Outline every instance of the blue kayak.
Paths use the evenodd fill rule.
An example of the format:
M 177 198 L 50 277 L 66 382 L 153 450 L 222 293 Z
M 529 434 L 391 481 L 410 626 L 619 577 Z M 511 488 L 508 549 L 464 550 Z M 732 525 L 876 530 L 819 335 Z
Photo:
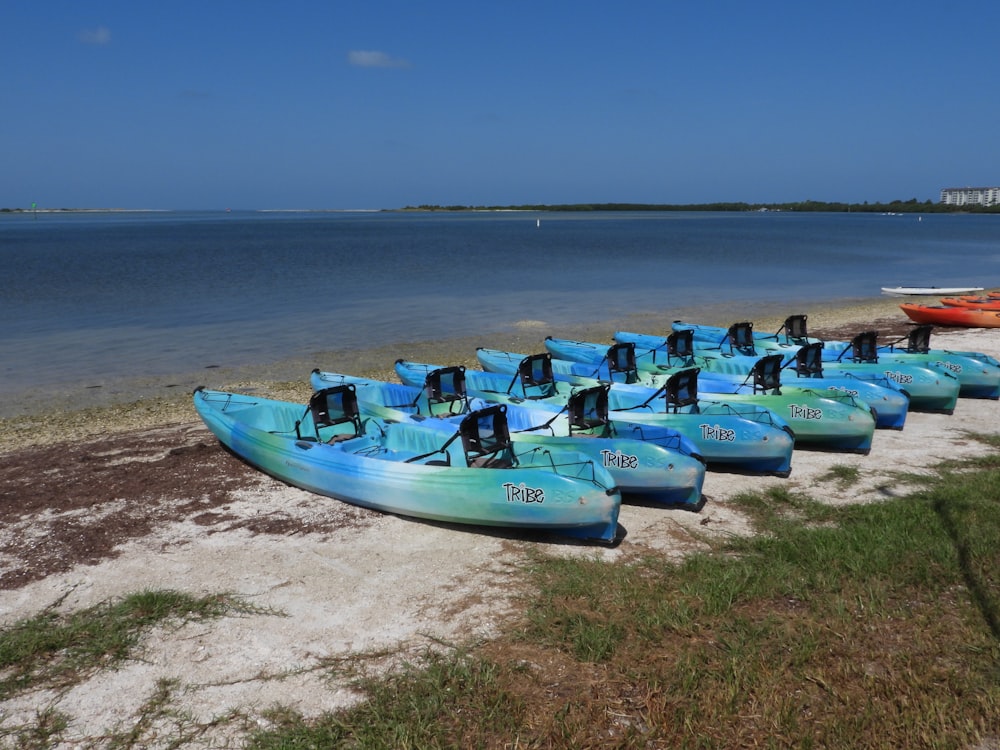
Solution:
M 753 341 L 761 346 L 779 345 L 794 346 L 817 342 L 821 344 L 824 360 L 828 362 L 851 361 L 871 363 L 915 364 L 941 370 L 955 376 L 960 386 L 959 397 L 1000 400 L 1000 361 L 986 353 L 936 348 L 932 348 L 930 342 L 933 325 L 927 324 L 914 326 L 906 336 L 881 344 L 877 343 L 878 332 L 864 330 L 849 341 L 817 339 L 808 335 L 806 315 L 788 316 L 780 331 L 769 335 L 754 332 Z
M 786 476 L 790 473 L 795 433 L 769 410 L 750 407 L 742 411 L 724 404 L 706 404 L 701 411 L 679 401 L 669 404 L 666 394 L 656 394 L 646 389 L 631 392 L 612 385 L 608 390 L 609 409 L 608 418 L 619 432 L 640 431 L 653 426 L 677 431 L 693 443 L 710 468 Z M 474 369 L 465 369 L 465 388 L 470 396 L 493 402 L 516 404 L 549 412 L 557 412 L 565 408 L 577 387 L 565 382 L 557 382 L 543 362 L 530 362 L 513 377 Z M 431 372 L 451 369 L 439 365 L 398 360 L 395 366 L 397 374 L 405 384 L 422 388 Z M 584 387 L 600 386 L 598 382 L 592 381 Z
M 803 346 L 814 343 L 819 346 L 824 372 L 834 374 L 849 373 L 863 379 L 872 380 L 886 378 L 898 384 L 910 399 L 910 410 L 952 414 L 960 396 L 995 398 L 1000 394 L 1000 368 L 983 361 L 974 362 L 956 354 L 947 361 L 943 359 L 933 362 L 926 356 L 899 355 L 881 356 L 875 350 L 876 332 L 865 332 L 856 337 L 852 348 L 835 351 L 824 342 L 806 337 L 759 336 L 752 331 L 752 323 L 742 321 L 727 328 L 697 325 L 675 320 L 673 327 L 674 332 L 690 330 L 695 354 L 709 356 L 721 354 L 758 356 L 777 353 L 782 354 L 787 362 L 794 360 Z M 633 337 L 637 347 L 644 347 L 647 342 Z M 625 341 L 626 334 L 619 334 Z
M 648 425 L 613 424 L 607 417 L 607 395 L 598 391 L 575 394 L 580 404 L 570 400 L 565 409 L 555 413 L 508 403 L 506 407 L 507 424 L 512 437 L 519 442 L 577 451 L 606 468 L 627 500 L 659 505 L 699 508 L 703 505 L 702 491 L 705 475 L 705 464 L 692 443 L 675 430 Z M 487 406 L 489 402 L 469 398 L 464 388 L 464 368 L 443 375 L 455 392 L 451 393 L 432 386 L 417 387 L 336 373 L 314 370 L 309 381 L 316 391 L 348 382 L 355 387 L 361 412 L 397 422 L 412 421 L 426 425 L 445 423 L 451 431 L 470 411 Z
M 899 383 L 885 375 L 870 373 L 862 375 L 844 370 L 824 368 L 818 344 L 810 344 L 800 348 L 787 360 L 781 362 L 781 381 L 788 385 L 845 392 L 869 404 L 876 413 L 876 427 L 882 429 L 903 429 L 909 411 L 910 398 Z M 691 330 L 678 330 L 665 339 L 643 334 L 621 332 L 615 333 L 616 347 L 632 347 L 640 352 L 633 355 L 637 364 L 640 359 L 655 362 L 658 354 L 661 363 L 645 366 L 644 371 L 656 373 L 663 370 L 666 352 L 670 351 L 669 362 L 683 362 L 685 366 L 699 366 L 707 376 L 743 380 L 751 373 L 759 360 L 760 356 L 715 350 L 695 350 L 693 343 L 693 336 Z M 705 389 L 711 388 L 707 377 Z M 685 356 L 678 355 L 678 350 L 683 351 Z
M 609 543 L 617 541 L 621 495 L 608 471 L 580 453 L 543 448 L 536 444 L 520 445 L 510 439 L 502 404 L 470 413 L 459 424 L 430 429 L 415 423 L 394 423 L 360 415 L 353 386 L 345 385 L 315 393 L 306 406 L 251 395 L 198 388 L 193 397 L 196 411 L 220 442 L 250 464 L 295 487 L 380 511 L 435 521 L 548 532 Z
M 699 374 L 699 388 L 728 403 L 743 401 L 765 406 L 775 412 L 790 425 L 796 435 L 796 445 L 818 449 L 862 453 L 870 452 L 876 421 L 874 409 L 866 402 L 842 391 L 825 390 L 809 387 L 782 385 L 772 360 L 755 365 L 751 375 L 735 378 L 711 373 L 703 380 Z M 545 341 L 546 350 L 555 358 L 593 364 L 606 362 L 629 382 L 656 389 L 677 370 L 676 366 L 655 364 L 652 356 L 645 357 L 646 365 L 640 368 L 633 344 L 609 345 L 549 337 Z M 622 358 L 628 360 L 627 368 L 622 366 Z

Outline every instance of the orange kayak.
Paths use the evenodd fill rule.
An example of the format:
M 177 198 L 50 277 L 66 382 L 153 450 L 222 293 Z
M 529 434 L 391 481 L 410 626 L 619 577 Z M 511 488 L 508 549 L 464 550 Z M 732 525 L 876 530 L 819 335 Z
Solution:
M 958 327 L 979 327 L 1000 328 L 1000 310 L 991 310 L 942 305 L 938 306 L 909 303 L 904 303 L 899 306 L 907 316 L 916 323 Z
M 954 307 L 958 307 L 974 309 L 1000 311 L 1000 298 L 990 297 L 964 296 L 958 297 L 941 297 L 940 302 L 944 305 Z

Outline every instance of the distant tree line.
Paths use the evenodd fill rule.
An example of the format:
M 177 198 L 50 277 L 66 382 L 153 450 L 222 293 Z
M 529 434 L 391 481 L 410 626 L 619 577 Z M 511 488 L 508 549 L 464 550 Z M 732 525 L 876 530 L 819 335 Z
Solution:
M 722 202 L 699 204 L 594 203 L 580 204 L 534 204 L 499 206 L 428 205 L 406 206 L 403 211 L 498 211 L 502 210 L 586 212 L 593 211 L 693 211 L 764 212 L 768 211 L 787 212 L 926 213 L 1000 213 L 1000 206 L 987 207 L 976 205 L 955 206 L 928 200 L 921 202 L 914 198 L 909 200 L 897 200 L 889 202 L 861 203 L 830 202 L 809 200 L 785 203 L 766 203 Z
M 558 212 L 631 211 L 650 211 L 765 212 L 770 211 L 783 212 L 904 213 L 1000 213 L 1000 205 L 988 207 L 977 205 L 956 206 L 928 200 L 921 202 L 913 198 L 905 201 L 849 203 L 807 200 L 797 202 L 771 203 L 721 202 L 698 204 L 595 203 L 573 204 L 547 204 L 497 205 L 487 206 L 422 204 L 418 206 L 407 206 L 401 209 L 386 209 L 382 210 L 459 212 L 466 211 L 547 211 Z M 31 213 L 31 208 L 0 208 L 0 213 Z M 78 211 L 82 209 L 46 209 L 46 211 Z

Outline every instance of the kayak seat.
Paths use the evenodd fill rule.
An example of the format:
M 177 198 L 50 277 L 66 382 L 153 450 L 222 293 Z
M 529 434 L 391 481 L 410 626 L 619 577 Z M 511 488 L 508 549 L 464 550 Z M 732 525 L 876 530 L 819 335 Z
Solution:
M 610 384 L 602 384 L 573 392 L 568 399 L 566 407 L 569 425 L 570 436 L 585 434 L 598 428 L 609 424 L 609 396 Z
M 693 329 L 682 329 L 673 332 L 666 338 L 668 361 L 668 365 L 672 358 L 677 358 L 687 360 L 694 356 L 693 337 Z
M 907 353 L 916 353 L 925 354 L 930 351 L 930 336 L 934 325 L 928 324 L 923 324 L 912 327 L 907 335 L 895 340 L 882 348 L 891 352 L 896 350 L 898 344 L 905 342 L 905 346 L 899 346 L 900 350 Z
M 878 359 L 877 344 L 877 331 L 866 331 L 856 335 L 851 341 L 850 346 L 846 351 L 851 351 L 851 358 L 854 362 L 877 363 Z
M 506 418 L 507 405 L 497 404 L 468 414 L 462 420 L 459 429 L 468 467 L 473 468 L 512 468 L 515 464 L 514 455 Z
M 930 350 L 930 338 L 933 326 L 929 324 L 915 326 L 910 332 L 907 338 L 906 352 L 910 353 L 928 353 Z
M 536 354 L 528 355 L 519 362 L 517 372 L 516 379 L 520 384 L 523 396 L 529 399 L 546 398 L 554 394 L 555 384 L 552 363 L 552 354 L 547 352 Z
M 697 383 L 699 368 L 689 368 L 676 373 L 669 377 L 664 387 L 666 401 L 668 409 L 672 409 L 675 413 L 681 408 L 692 406 L 696 407 L 694 411 L 697 412 L 698 396 Z
M 303 439 L 300 433 L 300 426 L 307 415 L 312 417 L 316 441 L 333 443 L 355 438 L 361 434 L 362 428 L 355 386 L 351 384 L 342 384 L 315 392 L 311 398 L 302 419 L 297 422 L 295 427 L 297 438 Z
M 795 314 L 787 317 L 781 327 L 775 335 L 776 340 L 783 330 L 785 334 L 786 343 L 804 342 L 808 337 L 807 324 L 807 315 L 803 314 Z
M 445 406 L 448 414 L 457 414 L 464 413 L 467 409 L 467 395 L 466 388 L 465 367 L 460 365 L 436 369 L 432 371 L 426 376 L 423 390 L 432 414 L 440 413 L 434 406 Z
M 754 393 L 771 391 L 780 395 L 780 373 L 782 365 L 782 355 L 777 354 L 762 357 L 755 363 L 748 380 L 752 377 Z
M 625 375 L 625 384 L 633 384 L 639 381 L 635 352 L 635 345 L 631 342 L 617 343 L 609 347 L 605 357 L 612 375 L 617 372 Z
M 812 378 L 819 378 L 823 376 L 822 356 L 823 342 L 814 342 L 800 347 L 795 358 L 795 372 L 799 377 Z
M 482 456 L 474 459 L 468 463 L 470 468 L 478 468 L 499 469 L 512 468 L 514 464 L 510 459 L 499 456 Z
M 743 321 L 729 326 L 727 337 L 729 344 L 731 353 L 735 352 L 752 355 L 755 351 L 753 336 L 753 323 L 748 321 Z

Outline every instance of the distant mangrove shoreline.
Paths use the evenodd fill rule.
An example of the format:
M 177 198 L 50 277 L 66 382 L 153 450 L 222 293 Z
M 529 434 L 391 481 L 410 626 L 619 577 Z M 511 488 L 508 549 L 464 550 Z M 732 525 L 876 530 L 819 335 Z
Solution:
M 398 208 L 364 209 L 304 208 L 298 209 L 276 208 L 237 209 L 243 211 L 270 213 L 294 212 L 301 213 L 385 212 L 501 212 L 505 211 L 560 212 L 779 212 L 797 213 L 814 212 L 839 213 L 916 214 L 932 213 L 947 214 L 1000 214 L 1000 206 L 965 205 L 961 206 L 928 200 L 921 202 L 914 198 L 905 201 L 849 203 L 807 200 L 795 202 L 775 203 L 722 202 L 695 204 L 618 203 L 536 204 L 506 205 L 453 205 L 423 204 Z M 202 209 L 96 208 L 0 207 L 0 214 L 107 213 L 167 213 L 189 211 L 224 211 L 228 213 L 231 209 Z
M 631 211 L 684 212 L 812 212 L 893 214 L 900 213 L 1000 213 L 1000 206 L 965 205 L 961 206 L 933 202 L 929 200 L 920 203 L 916 198 L 904 201 L 849 203 L 806 200 L 797 202 L 779 203 L 722 202 L 699 204 L 596 203 L 570 204 L 543 204 L 500 206 L 466 206 L 460 205 L 446 206 L 425 204 L 405 207 L 402 211 L 539 211 L 562 212 Z
M 117 208 L 38 208 L 34 207 L 24 208 L 15 207 L 17 208 L 0 208 L 0 213 L 33 213 L 31 214 L 43 213 L 47 214 L 54 213 L 169 213 L 170 209 L 139 209 Z

